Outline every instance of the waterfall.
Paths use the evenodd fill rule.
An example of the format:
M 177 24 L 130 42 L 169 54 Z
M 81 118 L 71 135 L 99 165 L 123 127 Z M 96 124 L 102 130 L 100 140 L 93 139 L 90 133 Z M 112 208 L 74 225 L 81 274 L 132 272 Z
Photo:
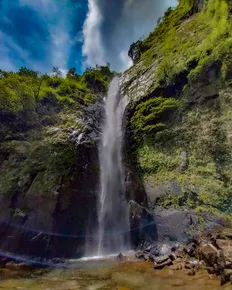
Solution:
M 123 134 L 122 125 L 123 113 L 125 109 L 125 104 L 121 98 L 119 84 L 119 78 L 115 77 L 110 84 L 108 94 L 105 103 L 105 117 L 101 141 L 99 148 L 99 151 L 101 187 L 98 204 L 98 220 L 99 224 L 98 235 L 98 255 L 107 255 L 113 253 L 118 253 L 129 249 L 129 219 L 127 211 L 127 205 L 125 195 L 124 175 L 122 163 L 122 150 Z

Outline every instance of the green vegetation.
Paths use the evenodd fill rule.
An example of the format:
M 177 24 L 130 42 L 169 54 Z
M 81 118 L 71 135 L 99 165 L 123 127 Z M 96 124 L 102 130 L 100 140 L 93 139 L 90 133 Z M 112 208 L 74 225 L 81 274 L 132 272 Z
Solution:
M 114 75 L 110 70 L 108 66 L 97 66 L 94 68 L 88 68 L 82 76 L 76 74 L 75 68 L 71 68 L 68 72 L 67 76 L 63 78 L 59 69 L 55 67 L 52 75 L 42 75 L 35 71 L 23 67 L 17 73 L 11 72 L 0 71 L 0 118 L 1 122 L 0 129 L 0 138 L 8 139 L 15 138 L 15 132 L 23 131 L 37 127 L 42 124 L 49 123 L 48 118 L 54 123 L 55 119 L 53 116 L 60 112 L 65 110 L 80 111 L 84 104 L 94 103 L 97 99 L 95 94 L 102 94 L 106 92 L 108 84 Z
M 191 0 L 185 1 L 180 1 L 178 6 L 175 10 L 170 9 L 166 12 L 163 20 L 151 34 L 148 38 L 138 44 L 141 55 L 140 59 L 143 64 L 141 67 L 150 65 L 153 61 L 159 61 L 159 65 L 156 72 L 154 87 L 157 87 L 160 83 L 168 85 L 172 82 L 176 75 L 185 70 L 189 71 L 188 80 L 194 80 L 201 72 L 208 63 L 213 61 L 222 60 L 222 80 L 225 80 L 231 63 L 232 39 L 232 17 L 231 12 L 232 2 L 229 0 L 211 0 L 205 1 L 204 8 L 198 13 L 191 16 L 195 1 Z
M 88 68 L 82 76 L 78 75 L 75 68 L 71 68 L 64 78 L 59 68 L 54 67 L 52 75 L 43 75 L 37 72 L 24 67 L 20 68 L 18 72 L 10 72 L 0 71 L 0 159 L 1 163 L 0 186 L 0 194 L 6 194 L 10 196 L 16 192 L 31 195 L 43 195 L 43 196 L 55 194 L 65 178 L 70 182 L 70 178 L 74 170 L 78 166 L 77 161 L 81 154 L 75 146 L 75 143 L 70 136 L 73 132 L 81 132 L 83 125 L 79 120 L 83 117 L 85 107 L 94 103 L 105 94 L 108 85 L 114 74 L 110 70 L 108 66 L 97 66 L 94 68 Z M 14 215 L 21 215 L 21 212 L 16 211 Z
M 114 74 L 110 71 L 109 66 L 96 66 L 96 68 L 88 68 L 85 72 L 83 76 L 83 80 L 86 84 L 87 88 L 92 90 L 96 92 L 106 92 L 108 87 L 109 80 L 112 79 L 112 78 Z
M 204 5 L 199 12 L 195 0 L 180 0 L 177 8 L 168 10 L 155 29 L 145 41 L 140 41 L 136 44 L 140 54 L 140 59 L 131 69 L 126 72 L 131 78 L 124 87 L 131 99 L 131 117 L 129 126 L 130 138 L 128 161 L 134 163 L 143 181 L 152 190 L 149 196 L 155 203 L 168 207 L 186 207 L 191 208 L 198 212 L 205 211 L 220 214 L 231 215 L 232 211 L 231 203 L 232 197 L 232 147 L 231 135 L 232 117 L 232 96 L 231 92 L 232 68 L 231 56 L 232 50 L 232 2 L 228 0 L 212 0 L 204 1 Z M 143 83 L 148 75 L 148 85 L 144 86 L 132 79 L 141 77 Z M 179 189 L 177 194 L 173 188 L 173 183 Z M 138 90 L 145 90 L 141 98 Z
M 85 95 L 84 99 L 85 103 L 94 104 L 97 100 L 96 96 L 92 94 L 89 94 Z
M 58 67 L 53 69 L 55 71 L 53 76 L 41 75 L 39 73 L 26 68 L 21 68 L 17 73 L 0 71 L 0 112 L 15 113 L 26 110 L 36 110 L 41 103 L 50 102 L 54 104 L 66 105 L 76 103 L 79 98 L 84 98 L 84 96 L 88 94 L 106 92 L 108 84 L 113 76 L 113 74 L 108 67 L 98 66 L 95 68 L 88 68 L 85 73 L 81 76 L 75 74 L 71 68 L 69 72 L 65 78 L 61 78 Z
M 180 121 L 170 124 L 169 128 L 161 138 L 155 138 L 150 135 L 145 138 L 143 142 L 138 142 L 135 154 L 137 161 L 137 167 L 143 180 L 165 188 L 166 196 L 161 197 L 157 202 L 165 206 L 172 206 L 176 207 L 185 206 L 199 210 L 203 208 L 213 211 L 232 212 L 231 202 L 232 194 L 232 174 L 231 165 L 232 161 L 231 140 L 232 110 L 231 112 L 232 96 L 229 92 L 221 91 L 219 99 L 211 103 L 195 107 L 189 110 L 185 110 Z M 173 182 L 181 188 L 182 194 L 172 196 L 172 189 L 169 190 L 168 182 Z M 186 152 L 187 158 L 183 171 L 181 168 L 183 162 L 182 157 L 182 152 Z M 173 118 L 176 118 L 176 113 L 173 113 Z
M 154 137 L 155 134 L 167 128 L 165 122 L 170 118 L 170 114 L 174 111 L 179 107 L 179 102 L 172 98 L 168 98 L 156 97 L 143 102 L 143 101 L 138 104 L 135 109 L 135 112 L 131 120 L 134 130 L 135 137 L 140 139 L 149 136 Z

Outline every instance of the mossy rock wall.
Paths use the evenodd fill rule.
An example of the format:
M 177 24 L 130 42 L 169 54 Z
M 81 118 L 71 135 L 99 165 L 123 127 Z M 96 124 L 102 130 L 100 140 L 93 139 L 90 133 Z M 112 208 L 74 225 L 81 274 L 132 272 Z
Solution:
M 0 222 L 0 247 L 2 251 L 38 257 L 39 256 L 47 258 L 58 257 L 75 257 L 84 255 L 85 235 L 89 227 L 96 226 L 89 221 L 96 221 L 96 211 L 99 176 L 98 153 L 95 141 L 90 139 L 89 143 L 76 145 L 69 136 L 74 129 L 49 128 L 49 130 L 32 137 L 25 141 L 14 141 L 3 143 L 1 145 L 0 198 L 1 203 Z
M 166 13 L 163 20 L 145 41 L 139 43 L 141 55 L 138 62 L 123 75 L 122 88 L 130 100 L 128 108 L 125 152 L 127 162 L 136 168 L 148 196 L 148 208 L 153 209 L 159 205 L 166 207 L 193 209 L 197 212 L 208 212 L 230 218 L 232 210 L 231 205 L 231 173 L 232 158 L 231 153 L 231 106 L 232 100 L 230 55 L 232 51 L 231 38 L 232 18 L 231 13 L 232 1 L 218 0 L 208 1 L 180 1 L 177 8 Z

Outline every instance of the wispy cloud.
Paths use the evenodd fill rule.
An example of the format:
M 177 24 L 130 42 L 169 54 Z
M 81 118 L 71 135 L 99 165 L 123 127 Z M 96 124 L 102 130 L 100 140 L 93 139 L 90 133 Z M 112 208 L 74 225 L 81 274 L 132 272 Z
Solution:
M 92 66 L 99 64 L 111 63 L 111 67 L 116 70 L 121 71 L 128 67 L 131 63 L 127 55 L 129 45 L 144 35 L 146 35 L 154 28 L 157 18 L 176 0 L 61 0 L 0 0 L 0 69 L 11 70 L 16 70 L 23 66 L 27 66 L 33 69 L 43 72 L 50 72 L 53 66 L 57 66 L 64 70 L 76 65 L 78 73 L 87 66 Z
M 176 0 L 166 0 L 162 1 L 158 0 L 119 0 L 115 1 L 97 0 L 88 0 L 89 10 L 85 23 L 83 33 L 84 37 L 83 54 L 86 58 L 87 65 L 103 64 L 107 62 L 110 62 L 112 68 L 119 71 L 126 69 L 131 63 L 127 55 L 128 48 L 131 43 L 148 34 L 155 27 L 156 21 L 165 11 L 168 7 L 176 4 Z
M 9 55 L 10 55 L 10 50 L 7 46 L 5 42 L 7 37 L 1 30 L 0 33 L 0 53 L 1 65 L 1 69 L 6 70 L 14 71 L 15 69 L 15 65 L 14 65 L 12 60 Z
M 78 12 L 82 13 L 81 8 L 85 0 L 68 0 L 64 1 L 48 0 L 16 0 L 12 1 L 4 0 L 0 0 L 0 29 L 1 33 L 0 50 L 0 55 L 1 59 L 0 68 L 7 70 L 15 70 L 22 66 L 26 66 L 44 72 L 50 72 L 53 66 L 58 66 L 65 70 L 70 65 L 70 57 L 73 47 L 76 46 L 75 35 L 79 35 L 82 30 L 82 25 L 85 19 L 74 28 L 74 20 Z M 83 44 L 79 43 L 80 49 Z
M 101 36 L 101 25 L 103 17 L 101 13 L 100 7 L 98 5 L 96 0 L 89 0 L 88 3 L 88 8 L 89 10 L 84 24 L 83 33 L 84 40 L 83 49 L 83 55 L 86 56 L 86 62 L 83 63 L 89 65 L 101 64 L 105 62 L 104 49 L 103 51 Z

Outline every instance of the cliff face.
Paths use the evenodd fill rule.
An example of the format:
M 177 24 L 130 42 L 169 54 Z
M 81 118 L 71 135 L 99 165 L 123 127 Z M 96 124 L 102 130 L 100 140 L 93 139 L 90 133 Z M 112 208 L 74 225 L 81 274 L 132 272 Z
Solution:
M 124 120 L 125 132 L 125 167 L 126 191 L 130 212 L 132 232 L 132 243 L 136 246 L 145 241 L 177 241 L 185 239 L 204 226 L 222 225 L 231 217 L 232 163 L 232 63 L 231 59 L 232 41 L 232 1 L 220 0 L 180 0 L 177 9 L 169 9 L 149 37 L 132 45 L 129 52 L 134 62 L 133 66 L 123 74 L 121 78 L 123 95 L 128 102 Z M 1 205 L 0 218 L 0 250 L 33 256 L 50 257 L 78 257 L 84 255 L 85 235 L 96 227 L 96 208 L 99 185 L 99 165 L 97 148 L 102 117 L 102 101 L 109 82 L 113 75 L 106 66 L 88 70 L 83 76 L 76 75 L 72 70 L 65 80 L 58 77 L 39 77 L 32 72 L 24 69 L 17 73 L 0 72 L 0 201 Z
M 143 183 L 147 197 L 148 207 L 151 211 L 159 205 L 166 208 L 173 208 L 177 210 L 192 210 L 196 213 L 211 213 L 218 216 L 230 216 L 232 210 L 231 205 L 232 174 L 231 135 L 231 106 L 232 102 L 231 75 L 232 64 L 230 55 L 232 50 L 231 1 L 221 0 L 211 0 L 209 1 L 180 1 L 178 7 L 173 10 L 169 9 L 162 20 L 146 40 L 135 43 L 128 54 L 133 55 L 132 50 L 136 48 L 136 60 L 134 66 L 123 74 L 123 92 L 130 99 L 127 114 L 127 142 L 126 146 L 127 162 L 136 168 Z
M 76 257 L 84 255 L 85 233 L 95 225 L 89 221 L 96 221 L 96 199 L 99 183 L 98 144 L 100 128 L 103 116 L 103 98 L 107 89 L 107 84 L 113 76 L 107 67 L 99 67 L 86 72 L 82 77 L 75 75 L 70 75 L 63 79 L 57 76 L 49 77 L 45 76 L 31 75 L 31 71 L 26 70 L 26 74 L 4 72 L 0 79 L 0 88 L 5 90 L 4 99 L 0 99 L 0 162 L 0 201 L 1 205 L 0 216 L 0 251 L 44 257 Z M 26 95 L 29 89 L 33 89 L 31 95 Z

